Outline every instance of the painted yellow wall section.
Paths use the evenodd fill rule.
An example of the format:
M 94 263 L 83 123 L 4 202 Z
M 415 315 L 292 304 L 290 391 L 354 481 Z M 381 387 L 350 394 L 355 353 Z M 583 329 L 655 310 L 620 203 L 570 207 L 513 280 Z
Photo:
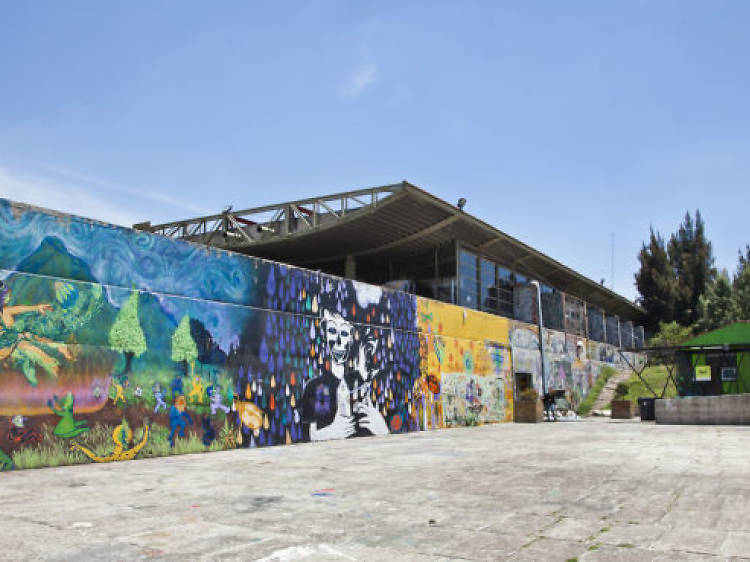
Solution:
M 421 427 L 426 429 L 493 422 L 509 421 L 513 420 L 513 388 L 508 319 L 462 308 L 449 304 L 418 298 L 417 306 L 420 347 L 421 376 L 415 386 L 416 403 L 412 414 Z

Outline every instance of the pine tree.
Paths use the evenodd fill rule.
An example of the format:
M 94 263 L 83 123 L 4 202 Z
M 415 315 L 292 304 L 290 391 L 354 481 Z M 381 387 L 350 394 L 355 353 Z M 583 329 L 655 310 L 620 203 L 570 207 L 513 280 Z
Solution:
M 172 360 L 176 362 L 183 362 L 183 368 L 185 373 L 187 373 L 187 365 L 197 359 L 198 355 L 197 347 L 192 337 L 190 329 L 190 318 L 186 314 L 181 320 L 172 337 Z
M 676 276 L 668 258 L 664 240 L 658 232 L 654 232 L 653 226 L 650 230 L 650 238 L 648 246 L 644 243 L 639 254 L 640 269 L 635 275 L 636 285 L 640 295 L 638 302 L 646 311 L 644 322 L 645 326 L 649 331 L 654 332 L 658 329 L 660 322 L 670 323 L 674 318 L 674 310 L 677 287 Z
M 707 290 L 699 298 L 697 307 L 698 313 L 698 317 L 696 327 L 699 332 L 708 331 L 730 324 L 735 318 L 735 305 L 733 297 L 733 290 L 727 271 L 722 271 L 708 286 Z
M 123 374 L 127 374 L 131 371 L 132 358 L 141 356 L 147 350 L 147 346 L 145 338 L 138 316 L 138 311 L 139 295 L 138 291 L 133 291 L 128 299 L 120 309 L 109 333 L 109 344 L 112 349 L 125 354 L 126 364 Z
M 739 253 L 739 261 L 737 271 L 734 277 L 733 283 L 735 314 L 737 320 L 750 320 L 750 246 L 746 246 L 746 254 Z
M 677 277 L 677 286 L 674 315 L 676 320 L 681 324 L 687 326 L 692 324 L 698 319 L 698 312 L 697 307 L 699 298 L 706 290 L 709 283 L 714 279 L 715 275 L 711 243 L 705 237 L 705 226 L 699 211 L 696 211 L 695 223 L 688 211 L 677 232 L 672 235 L 668 244 L 668 257 Z

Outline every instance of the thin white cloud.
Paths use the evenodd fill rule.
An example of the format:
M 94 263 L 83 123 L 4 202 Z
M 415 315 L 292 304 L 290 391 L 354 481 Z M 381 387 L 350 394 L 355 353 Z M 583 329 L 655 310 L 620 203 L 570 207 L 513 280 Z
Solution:
M 48 208 L 116 224 L 129 226 L 143 218 L 135 209 L 128 208 L 119 201 L 114 201 L 110 194 L 103 193 L 97 193 L 93 190 L 63 182 L 54 181 L 47 178 L 24 176 L 12 172 L 6 168 L 0 167 L 0 197 L 37 206 Z
M 85 174 L 65 168 L 57 167 L 48 167 L 47 169 L 56 175 L 60 176 L 65 179 L 79 184 L 88 185 L 116 193 L 125 194 L 138 199 L 181 209 L 197 214 L 204 214 L 211 212 L 202 207 L 198 206 L 177 198 L 162 194 L 157 190 L 146 188 L 136 189 L 130 188 L 107 181 Z
M 353 98 L 360 95 L 372 85 L 378 81 L 379 77 L 379 71 L 377 65 L 371 62 L 366 62 L 358 67 L 348 78 L 344 87 L 343 92 L 345 96 Z
M 44 169 L 46 173 L 22 174 L 0 165 L 0 197 L 115 224 L 127 226 L 150 219 L 157 219 L 158 210 L 168 209 L 170 215 L 177 209 L 192 215 L 203 215 L 211 211 L 152 189 L 137 189 L 121 186 L 67 169 L 48 167 Z

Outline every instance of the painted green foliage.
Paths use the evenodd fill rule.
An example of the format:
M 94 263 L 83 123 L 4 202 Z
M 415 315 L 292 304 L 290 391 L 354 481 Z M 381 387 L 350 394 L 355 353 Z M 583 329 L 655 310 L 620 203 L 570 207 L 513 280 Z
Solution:
M 176 362 L 184 362 L 186 365 L 195 361 L 198 357 L 198 352 L 197 347 L 191 335 L 190 328 L 190 319 L 188 315 L 182 316 L 182 318 L 172 337 L 172 360 Z
M 14 464 L 11 458 L 7 454 L 0 450 L 0 472 L 14 469 Z
M 0 310 L 4 311 L 2 326 L 0 333 L 0 346 L 8 350 L 6 354 L 15 368 L 21 372 L 32 386 L 37 386 L 39 369 L 53 377 L 58 375 L 64 359 L 71 359 L 71 354 L 66 344 L 75 341 L 77 330 L 88 323 L 101 307 L 102 299 L 101 286 L 93 285 L 86 290 L 79 291 L 72 283 L 58 281 L 53 284 L 53 293 L 47 296 L 51 302 L 31 306 L 21 305 L 8 305 L 4 302 L 0 302 Z M 11 292 L 5 284 L 2 300 L 8 300 L 16 291 Z M 17 290 L 22 296 L 27 288 L 21 284 Z
M 126 362 L 125 373 L 129 373 L 131 368 L 132 358 L 141 356 L 147 349 L 145 337 L 138 318 L 138 311 L 139 295 L 138 291 L 133 291 L 131 295 L 120 310 L 109 333 L 109 343 L 111 348 L 116 351 L 124 353 L 126 358 Z

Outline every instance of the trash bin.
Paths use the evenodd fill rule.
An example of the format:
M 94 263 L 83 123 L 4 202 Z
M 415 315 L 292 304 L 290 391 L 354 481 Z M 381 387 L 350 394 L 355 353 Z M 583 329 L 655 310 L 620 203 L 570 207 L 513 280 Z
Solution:
M 638 398 L 637 401 L 639 409 L 641 421 L 655 421 L 655 398 L 651 397 L 644 397 L 642 398 Z

